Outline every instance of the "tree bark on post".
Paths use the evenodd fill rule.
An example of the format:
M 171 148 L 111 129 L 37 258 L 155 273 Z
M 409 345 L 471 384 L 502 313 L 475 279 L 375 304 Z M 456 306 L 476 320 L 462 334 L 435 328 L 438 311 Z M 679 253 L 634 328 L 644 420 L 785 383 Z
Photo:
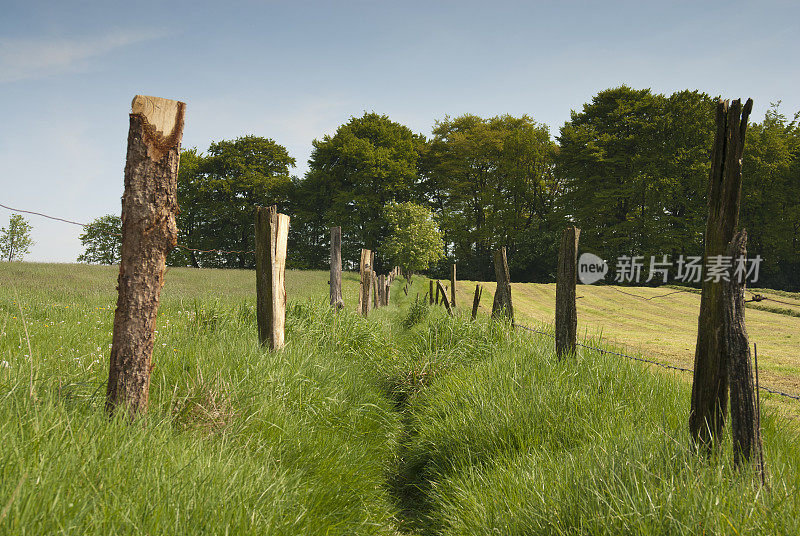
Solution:
M 358 307 L 363 316 L 367 316 L 370 310 L 370 303 L 371 269 L 372 255 L 370 250 L 362 249 L 359 268 L 360 276 L 359 303 Z
M 729 279 L 723 286 L 723 317 L 724 321 L 723 342 L 724 352 L 728 361 L 727 366 L 730 385 L 730 404 L 734 462 L 734 467 L 749 463 L 755 459 L 761 447 L 754 382 L 752 371 L 750 348 L 745 323 L 744 280 L 739 280 L 732 269 Z M 742 230 L 733 237 L 725 254 L 735 261 L 738 258 L 746 259 L 747 232 Z
M 384 306 L 385 297 L 386 279 L 385 275 L 382 274 L 377 277 L 377 298 L 378 306 Z
M 434 292 L 434 282 L 431 278 L 431 280 L 429 280 L 429 305 L 434 305 L 434 299 L 435 301 Z
M 452 265 L 451 275 L 450 302 L 451 307 L 454 308 L 456 307 L 456 265 L 454 262 Z
M 177 243 L 177 177 L 184 120 L 185 104 L 177 101 L 137 95 L 133 100 L 130 118 L 122 204 L 122 243 L 118 282 L 118 298 L 115 312 L 105 410 L 111 415 L 120 406 L 131 420 L 147 411 L 153 346 L 160 292 L 163 286 L 166 256 Z
M 580 230 L 572 226 L 564 230 L 559 252 L 556 291 L 555 342 L 556 355 L 559 359 L 567 355 L 571 355 L 575 353 L 577 338 L 576 285 L 577 279 L 577 258 Z
M 480 284 L 476 284 L 475 292 L 473 301 L 472 314 L 472 320 L 476 319 L 481 298 L 482 294 L 482 288 Z
M 494 261 L 497 284 L 493 305 L 492 318 L 498 318 L 505 315 L 513 324 L 514 318 L 511 291 L 510 276 L 507 262 L 506 249 L 504 245 L 503 247 L 494 253 Z
M 330 305 L 338 310 L 344 307 L 341 286 L 342 271 L 341 248 L 341 227 L 332 227 L 330 230 L 331 234 L 330 251 Z
M 721 441 L 727 409 L 728 389 L 728 368 L 723 348 L 723 284 L 710 279 L 703 281 L 702 288 L 693 378 L 689 426 L 692 439 L 695 445 L 709 449 Z M 752 108 L 752 100 L 748 99 L 743 108 L 739 99 L 732 102 L 719 100 L 716 110 L 716 130 L 708 188 L 708 215 L 705 233 L 704 266 L 713 257 L 724 254 L 737 226 L 740 205 L 742 156 L 748 119 Z
M 284 347 L 286 302 L 285 277 L 285 268 L 289 222 L 289 216 L 277 213 L 277 207 L 256 207 L 255 230 L 256 280 L 257 300 L 257 319 L 259 340 L 262 345 L 269 345 L 270 350 L 277 350 Z
M 391 281 L 387 276 L 387 280 L 385 285 L 384 294 L 384 306 L 388 306 L 390 297 Z

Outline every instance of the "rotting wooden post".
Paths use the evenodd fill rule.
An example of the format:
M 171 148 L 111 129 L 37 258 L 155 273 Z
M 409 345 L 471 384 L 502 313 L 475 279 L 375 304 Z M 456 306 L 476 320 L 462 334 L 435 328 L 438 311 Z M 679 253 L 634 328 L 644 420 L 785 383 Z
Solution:
M 450 298 L 450 303 L 451 307 L 455 309 L 456 305 L 456 264 L 453 262 L 452 267 L 450 281 L 451 279 Z
M 497 284 L 494 300 L 492 314 L 492 318 L 497 318 L 505 315 L 513 323 L 514 319 L 511 292 L 510 276 L 507 262 L 506 249 L 504 245 L 503 247 L 494 253 L 494 261 Z
M 752 371 L 750 348 L 745 323 L 744 280 L 739 280 L 732 269 L 729 279 L 723 286 L 723 317 L 724 321 L 723 340 L 723 348 L 727 361 L 727 367 L 730 385 L 730 403 L 734 467 L 749 463 L 757 458 L 761 447 L 758 423 L 755 389 Z M 746 258 L 747 232 L 741 229 L 732 239 L 726 251 L 725 255 L 734 260 L 738 258 Z
M 372 306 L 374 308 L 378 308 L 380 304 L 378 300 L 378 281 L 377 274 L 373 267 L 371 284 L 372 286 L 372 294 L 371 292 Z
M 384 306 L 385 297 L 384 297 L 386 285 L 386 276 L 382 274 L 377 277 L 377 298 L 378 306 Z
M 482 287 L 480 284 L 476 284 L 475 292 L 473 301 L 472 314 L 472 320 L 476 319 L 481 298 L 482 294 Z
M 177 243 L 176 215 L 178 210 L 177 187 L 180 147 L 184 125 L 185 103 L 177 101 L 138 95 L 133 99 L 130 117 L 122 205 L 122 243 L 118 282 L 118 298 L 115 312 L 107 389 L 106 410 L 111 415 L 120 405 L 130 420 L 147 411 L 155 326 L 161 289 L 163 285 L 166 256 Z
M 256 208 L 255 225 L 256 285 L 257 295 L 257 319 L 259 340 L 262 345 L 269 345 L 269 349 L 274 351 L 283 348 L 285 333 L 286 300 L 285 279 L 285 269 L 289 224 L 290 220 L 289 216 L 277 213 L 277 206 Z
M 437 288 L 441 294 L 443 304 L 449 315 L 453 316 L 453 310 L 447 296 L 447 292 L 440 281 L 437 281 Z
M 341 289 L 342 281 L 341 236 L 341 227 L 332 227 L 330 230 L 331 235 L 330 250 L 330 305 L 337 310 L 343 308 L 342 287 Z
M 359 308 L 363 316 L 367 316 L 370 310 L 370 289 L 372 277 L 371 275 L 372 267 L 372 254 L 370 250 L 362 249 L 361 253 L 360 268 L 360 280 L 359 303 Z
M 434 293 L 434 288 L 435 284 L 433 280 L 429 280 L 429 305 L 434 305 L 434 298 L 435 300 Z
M 727 411 L 728 393 L 728 365 L 722 348 L 723 318 L 723 300 L 722 281 L 703 280 L 700 306 L 689 421 L 690 434 L 695 445 L 704 447 L 708 453 L 711 446 L 720 444 Z M 743 108 L 740 100 L 728 101 L 719 100 L 716 110 L 716 130 L 708 188 L 708 215 L 705 233 L 704 267 L 712 257 L 723 255 L 734 234 L 738 222 L 741 194 L 741 176 L 742 156 L 748 119 L 752 108 L 752 100 L 748 99 Z
M 559 359 L 567 355 L 571 355 L 575 353 L 577 338 L 577 322 L 576 297 L 578 245 L 580 230 L 573 226 L 564 229 L 559 251 L 556 290 L 555 343 L 556 354 Z
M 384 296 L 384 306 L 388 306 L 389 305 L 390 295 L 391 286 L 391 282 L 387 277 L 387 281 L 385 285 L 384 293 L 383 298 Z

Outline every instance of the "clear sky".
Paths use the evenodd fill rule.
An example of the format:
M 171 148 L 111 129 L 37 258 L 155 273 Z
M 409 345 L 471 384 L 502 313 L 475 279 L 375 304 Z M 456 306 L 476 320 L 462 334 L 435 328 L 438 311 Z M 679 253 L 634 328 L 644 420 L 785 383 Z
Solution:
M 367 110 L 381 113 L 428 136 L 436 119 L 470 113 L 486 116 L 527 114 L 548 125 L 555 136 L 573 109 L 579 109 L 600 90 L 625 84 L 664 93 L 689 88 L 728 98 L 754 98 L 754 119 L 760 121 L 771 101 L 783 100 L 782 111 L 789 116 L 800 108 L 800 1 L 719 2 L 691 1 L 528 1 L 353 1 L 149 2 L 0 0 L 0 203 L 85 222 L 107 213 L 119 213 L 130 102 L 135 93 L 184 100 L 188 106 L 182 147 L 205 150 L 210 142 L 250 134 L 274 138 L 298 160 L 297 175 L 305 173 L 312 140 L 334 132 L 339 125 Z M 80 254 L 79 228 L 28 215 L 36 245 L 26 260 L 71 262 Z M 0 207 L 0 226 L 6 226 L 10 213 Z

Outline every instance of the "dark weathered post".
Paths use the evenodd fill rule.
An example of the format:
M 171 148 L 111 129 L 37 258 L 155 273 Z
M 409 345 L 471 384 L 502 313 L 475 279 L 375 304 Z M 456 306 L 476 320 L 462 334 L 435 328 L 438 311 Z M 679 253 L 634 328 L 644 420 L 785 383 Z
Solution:
M 437 280 L 437 287 L 441 295 L 442 302 L 449 315 L 453 316 L 453 310 L 449 302 L 446 291 L 441 282 Z
M 745 324 L 744 280 L 739 280 L 731 269 L 730 279 L 723 285 L 723 318 L 724 322 L 723 341 L 723 348 L 726 355 L 730 387 L 730 404 L 734 462 L 735 466 L 748 463 L 755 459 L 761 446 L 758 424 L 756 399 L 748 337 Z M 733 259 L 746 258 L 746 249 L 747 233 L 743 230 L 735 234 L 727 249 L 726 255 Z
M 574 354 L 576 348 L 577 328 L 576 294 L 577 272 L 577 258 L 580 230 L 572 226 L 564 230 L 559 252 L 556 289 L 555 344 L 557 358 L 561 358 L 566 355 Z
M 386 276 L 382 274 L 377 277 L 377 305 L 381 307 L 385 305 L 384 301 L 386 300 L 384 296 L 386 287 Z
M 341 251 L 341 227 L 332 227 L 330 230 L 331 235 L 330 252 L 330 305 L 337 310 L 343 308 L 342 288 L 341 287 L 342 268 Z
M 257 292 L 257 319 L 259 340 L 262 345 L 269 345 L 270 350 L 278 350 L 284 346 L 286 306 L 285 269 L 289 223 L 289 216 L 277 213 L 277 206 L 257 207 L 255 223 L 256 286 Z
M 454 262 L 452 265 L 451 275 L 450 302 L 451 307 L 454 308 L 456 307 L 456 265 Z
M 690 433 L 695 444 L 707 448 L 720 442 L 727 410 L 728 386 L 728 371 L 726 358 L 722 348 L 723 318 L 723 282 L 704 277 L 702 288 L 689 421 Z M 740 205 L 742 156 L 748 118 L 753 105 L 749 98 L 743 108 L 739 99 L 729 105 L 729 101 L 719 100 L 716 111 L 716 131 L 708 189 L 708 215 L 705 234 L 704 266 L 714 256 L 723 255 L 734 234 L 737 225 Z
M 514 321 L 513 306 L 511 296 L 511 291 L 510 276 L 507 262 L 506 249 L 504 245 L 503 247 L 494 253 L 494 261 L 497 284 L 493 305 L 492 318 L 497 318 L 505 315 L 512 323 Z
M 434 288 L 435 284 L 433 280 L 429 280 L 429 305 L 433 305 L 434 303 L 435 298 L 434 293 Z
M 482 294 L 482 288 L 480 284 L 476 284 L 475 292 L 473 301 L 472 314 L 472 320 L 476 319 L 481 298 Z
M 152 354 L 160 292 L 164 282 L 165 258 L 177 242 L 176 214 L 178 209 L 177 196 L 177 177 L 185 107 L 183 102 L 138 95 L 133 99 L 130 117 L 122 205 L 122 244 L 118 283 L 118 297 L 114 320 L 106 404 L 106 411 L 111 415 L 120 405 L 130 419 L 147 412 Z

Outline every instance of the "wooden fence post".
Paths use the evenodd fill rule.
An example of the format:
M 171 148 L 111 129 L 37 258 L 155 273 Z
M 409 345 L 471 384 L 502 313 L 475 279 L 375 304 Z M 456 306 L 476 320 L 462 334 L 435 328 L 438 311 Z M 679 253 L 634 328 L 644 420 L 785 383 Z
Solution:
M 567 355 L 575 354 L 577 338 L 576 285 L 577 279 L 577 259 L 580 230 L 572 226 L 564 230 L 559 252 L 556 289 L 555 344 L 556 354 L 559 359 Z
M 494 300 L 492 314 L 492 318 L 497 318 L 505 315 L 513 323 L 514 319 L 511 295 L 511 286 L 505 246 L 494 252 L 494 261 L 497 284 Z
M 703 281 L 700 306 L 689 421 L 690 434 L 695 445 L 704 447 L 708 451 L 712 445 L 720 445 L 727 411 L 728 393 L 728 367 L 722 347 L 723 319 L 723 283 L 710 278 Z M 718 102 L 716 110 L 716 132 L 712 155 L 712 162 L 708 190 L 708 215 L 705 233 L 704 266 L 714 256 L 723 255 L 734 234 L 740 209 L 742 156 L 748 119 L 752 108 L 752 100 L 748 99 L 743 108 L 740 100 Z
M 361 252 L 360 269 L 360 277 L 359 308 L 363 316 L 367 316 L 370 310 L 370 290 L 372 278 L 371 272 L 372 270 L 372 251 L 363 248 Z
M 184 123 L 185 103 L 177 101 L 137 95 L 133 100 L 130 117 L 122 205 L 122 243 L 118 282 L 118 298 L 115 312 L 105 409 L 111 415 L 120 405 L 130 419 L 147 412 L 152 354 L 160 292 L 164 282 L 165 258 L 177 242 L 176 214 L 178 209 L 177 196 L 177 178 L 180 148 Z
M 386 285 L 386 276 L 382 274 L 377 277 L 377 305 L 381 307 L 385 305 L 384 302 L 385 301 L 384 297 Z
M 452 265 L 451 275 L 450 304 L 454 310 L 456 306 L 456 265 L 454 262 Z
M 746 464 L 756 459 L 761 448 L 754 383 L 749 342 L 745 325 L 744 280 L 739 280 L 732 269 L 728 280 L 723 287 L 723 316 L 724 320 L 723 347 L 727 360 L 727 367 L 730 384 L 730 402 L 734 466 Z M 743 230 L 733 236 L 725 254 L 735 261 L 738 258 L 746 258 L 747 233 Z
M 384 306 L 388 306 L 390 297 L 391 281 L 388 277 L 385 285 L 384 294 L 383 296 L 384 298 Z
M 434 282 L 431 278 L 431 280 L 429 280 L 429 305 L 434 305 L 435 296 L 434 295 Z
M 285 266 L 290 216 L 278 213 L 276 205 L 270 207 L 257 207 L 255 223 L 256 286 L 257 294 L 257 319 L 259 340 L 262 345 L 269 344 L 269 350 L 278 350 L 284 346 L 286 303 L 285 276 Z
M 476 319 L 481 298 L 482 294 L 482 288 L 480 284 L 476 284 L 475 292 L 473 301 L 472 314 L 472 320 Z
M 341 284 L 342 271 L 341 248 L 341 227 L 332 227 L 330 230 L 331 235 L 330 252 L 330 305 L 336 309 L 340 309 L 344 306 L 343 302 Z
M 453 316 L 453 310 L 449 302 L 446 291 L 441 282 L 437 280 L 437 288 L 441 294 L 443 304 L 447 311 L 449 315 Z

